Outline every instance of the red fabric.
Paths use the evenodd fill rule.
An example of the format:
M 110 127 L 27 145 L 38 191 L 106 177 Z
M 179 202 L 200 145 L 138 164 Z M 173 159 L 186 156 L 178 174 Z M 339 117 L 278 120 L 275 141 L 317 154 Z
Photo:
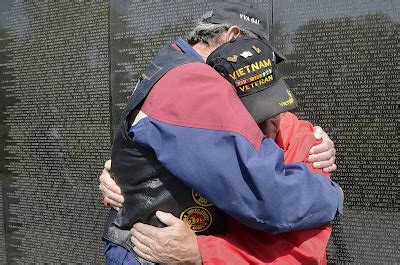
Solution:
M 203 264 L 233 264 L 237 265 L 246 264 L 326 264 L 326 246 L 331 233 L 331 225 L 325 225 L 318 228 L 291 232 L 276 235 L 266 232 L 257 231 L 243 225 L 228 216 L 226 222 L 228 235 L 224 236 L 197 236 Z M 281 127 L 276 139 L 277 144 L 285 151 L 285 163 L 298 162 L 305 162 L 309 168 L 315 172 L 323 174 L 328 177 L 330 176 L 321 170 L 313 168 L 311 163 L 307 163 L 308 153 L 311 147 L 319 143 L 314 137 L 312 124 L 306 121 L 299 120 L 296 116 L 290 113 L 283 113 L 281 119 Z
M 104 206 L 109 207 L 110 206 L 110 202 L 109 204 L 105 199 L 105 198 L 101 193 L 100 196 L 102 202 Z
M 263 136 L 256 123 L 239 99 L 233 86 L 212 68 L 204 63 L 197 62 L 180 66 L 175 68 L 170 71 L 154 85 L 142 107 L 141 110 L 149 116 L 163 122 L 174 125 L 204 129 L 228 131 L 238 133 L 244 137 L 259 151 Z M 218 109 L 224 109 L 217 115 L 209 115 L 214 112 Z M 179 99 L 179 104 L 175 104 L 177 99 Z M 180 86 L 175 84 L 186 84 Z

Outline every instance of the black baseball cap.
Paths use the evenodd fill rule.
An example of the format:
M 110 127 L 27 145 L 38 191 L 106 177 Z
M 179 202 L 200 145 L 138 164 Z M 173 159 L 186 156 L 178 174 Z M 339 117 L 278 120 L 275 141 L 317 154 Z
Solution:
M 227 2 L 222 4 L 220 8 L 212 10 L 212 15 L 209 17 L 204 19 L 204 21 L 209 23 L 218 24 L 226 23 L 231 25 L 235 25 L 243 29 L 245 29 L 256 34 L 262 41 L 269 42 L 268 34 L 269 30 L 267 20 L 267 14 L 266 10 L 256 5 L 252 4 L 244 4 Z M 285 60 L 285 57 L 278 51 L 274 47 L 270 46 L 276 55 L 276 62 L 279 63 Z
M 206 62 L 228 80 L 235 88 L 240 99 L 257 123 L 261 122 L 280 113 L 292 110 L 298 106 L 295 98 L 291 90 L 286 83 L 276 66 L 276 57 L 274 52 L 268 43 L 256 38 L 245 38 L 241 37 L 230 41 L 220 46 L 209 55 Z

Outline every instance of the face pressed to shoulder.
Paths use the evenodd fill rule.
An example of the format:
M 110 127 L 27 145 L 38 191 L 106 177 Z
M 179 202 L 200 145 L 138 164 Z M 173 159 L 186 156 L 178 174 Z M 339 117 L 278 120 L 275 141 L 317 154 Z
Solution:
M 265 136 L 266 137 L 275 140 L 277 133 L 280 127 L 281 115 L 282 114 L 278 114 L 258 124 L 259 127 Z

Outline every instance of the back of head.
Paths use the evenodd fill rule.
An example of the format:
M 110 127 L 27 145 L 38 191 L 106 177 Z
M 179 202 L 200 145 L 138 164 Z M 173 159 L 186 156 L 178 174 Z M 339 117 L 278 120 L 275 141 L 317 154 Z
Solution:
M 193 30 L 189 34 L 187 38 L 188 43 L 193 46 L 194 44 L 200 43 L 208 45 L 213 42 L 213 40 L 217 38 L 227 31 L 231 26 L 236 24 L 226 21 L 222 21 L 217 23 L 215 22 L 210 22 L 209 20 L 213 15 L 215 11 L 209 11 L 203 15 L 197 22 Z M 257 38 L 256 34 L 244 28 L 240 28 L 242 37 L 243 36 Z
M 268 31 L 267 14 L 266 10 L 253 4 L 227 3 L 222 3 L 221 7 L 206 13 L 199 19 L 194 29 L 189 34 L 187 39 L 189 44 L 193 46 L 198 43 L 201 43 L 207 45 L 217 42 L 216 40 L 232 26 L 236 26 L 240 28 L 240 36 L 245 37 L 258 38 L 268 43 Z M 284 56 L 271 46 L 271 47 L 275 51 L 277 63 L 285 60 Z

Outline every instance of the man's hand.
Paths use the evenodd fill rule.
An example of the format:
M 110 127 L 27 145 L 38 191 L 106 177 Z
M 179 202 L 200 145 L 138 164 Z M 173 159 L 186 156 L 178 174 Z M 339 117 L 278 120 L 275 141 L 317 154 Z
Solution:
M 157 218 L 168 227 L 159 228 L 141 223 L 136 223 L 131 230 L 132 236 L 131 241 L 134 246 L 134 250 L 138 255 L 147 260 L 158 263 L 166 263 L 171 264 L 175 263 L 196 264 L 201 264 L 201 259 L 198 247 L 195 233 L 181 220 L 168 213 L 157 211 L 156 214 Z
M 102 173 L 99 178 L 99 189 L 104 198 L 104 201 L 108 203 L 112 206 L 117 210 L 121 207 L 124 201 L 124 197 L 122 195 L 121 189 L 119 188 L 115 182 L 111 177 L 110 173 L 111 167 L 111 160 L 107 160 L 109 161 L 106 161 Z
M 333 141 L 329 137 L 319 126 L 314 126 L 314 133 L 316 140 L 322 140 L 322 143 L 311 148 L 309 153 L 310 155 L 308 159 L 309 162 L 313 162 L 313 166 L 316 168 L 322 168 L 324 172 L 331 172 L 336 171 L 337 167 L 335 163 L 336 157 L 336 152 Z

